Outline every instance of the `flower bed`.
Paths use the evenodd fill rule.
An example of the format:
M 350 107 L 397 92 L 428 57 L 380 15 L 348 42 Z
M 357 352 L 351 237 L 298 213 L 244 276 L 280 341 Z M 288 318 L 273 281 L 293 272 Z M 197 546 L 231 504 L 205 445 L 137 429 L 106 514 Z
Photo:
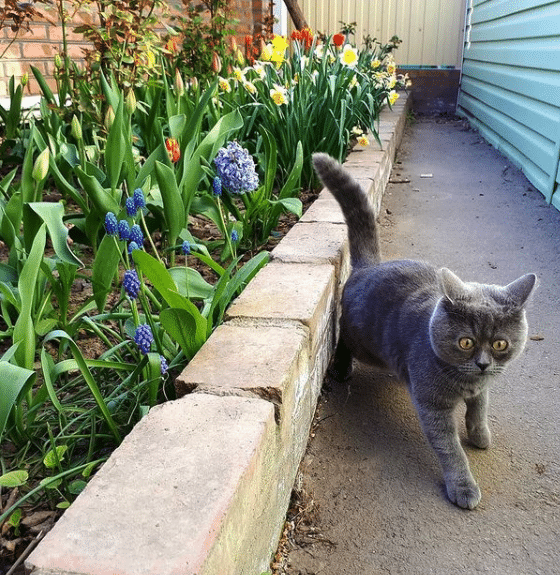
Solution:
M 33 533 L 25 524 L 39 500 L 53 508 L 66 508 L 117 444 L 154 405 L 174 395 L 173 378 L 197 352 L 223 318 L 227 306 L 269 258 L 265 250 L 250 258 L 243 255 L 265 244 L 284 213 L 301 214 L 300 184 L 314 181 L 308 157 L 317 149 L 343 158 L 354 128 L 374 130 L 380 107 L 394 99 L 395 80 L 390 46 L 361 51 L 307 37 L 293 42 L 289 57 L 285 38 L 264 46 L 264 58 L 206 86 L 163 72 L 146 83 L 129 89 L 100 74 L 91 92 L 103 94 L 103 113 L 97 117 L 74 100 L 61 109 L 45 84 L 40 119 L 23 119 L 17 105 L 23 90 L 12 81 L 12 107 L 1 115 L 9 119 L 1 146 L 13 165 L 4 160 L 0 205 L 0 233 L 8 257 L 0 266 L 0 285 L 4 348 L 0 361 L 2 457 L 2 515 L 4 552 L 14 553 Z M 192 235 L 191 217 L 207 219 L 217 233 L 212 240 Z M 79 280 L 92 295 L 76 308 L 70 305 L 72 291 Z M 58 191 L 60 202 L 46 201 L 46 190 Z M 205 277 L 191 264 L 195 260 L 206 269 Z M 94 337 L 97 353 L 88 353 Z

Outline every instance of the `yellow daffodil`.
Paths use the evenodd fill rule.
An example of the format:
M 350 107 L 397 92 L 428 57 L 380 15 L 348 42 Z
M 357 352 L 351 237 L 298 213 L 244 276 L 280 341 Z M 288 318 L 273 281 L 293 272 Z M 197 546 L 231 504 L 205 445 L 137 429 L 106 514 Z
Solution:
M 357 49 L 352 47 L 350 44 L 346 44 L 344 47 L 340 56 L 340 59 L 342 63 L 350 67 L 356 67 L 358 60 L 358 53 Z
M 271 44 L 266 44 L 263 48 L 261 52 L 260 59 L 264 61 L 270 61 L 273 54 L 273 48 Z
M 379 59 L 373 59 L 370 65 L 372 69 L 376 69 L 380 67 L 382 63 L 381 62 Z
M 390 105 L 393 105 L 399 97 L 399 95 L 396 91 L 392 90 L 388 95 L 388 100 Z
M 242 70 L 238 67 L 233 67 L 233 76 L 236 81 L 241 82 L 244 80 L 244 75 Z
M 286 94 L 286 88 L 277 84 L 274 84 L 274 88 L 270 90 L 270 95 L 276 105 L 279 106 L 287 103 Z
M 218 82 L 220 90 L 227 93 L 231 92 L 232 89 L 228 80 L 224 78 L 220 77 L 219 78 L 219 82 Z
M 273 50 L 278 51 L 283 53 L 289 46 L 289 44 L 286 38 L 280 35 L 275 35 L 272 41 Z
M 249 93 L 254 95 L 255 94 L 257 90 L 255 85 L 251 82 L 246 80 L 243 80 L 243 86 Z
M 363 135 L 358 138 L 358 144 L 364 147 L 368 146 L 370 143 L 368 138 L 364 135 Z

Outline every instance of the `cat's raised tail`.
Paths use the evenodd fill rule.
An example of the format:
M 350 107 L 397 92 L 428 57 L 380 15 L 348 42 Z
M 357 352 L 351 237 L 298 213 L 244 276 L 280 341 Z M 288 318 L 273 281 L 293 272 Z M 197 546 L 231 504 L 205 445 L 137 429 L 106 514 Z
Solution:
M 340 163 L 330 156 L 324 153 L 314 153 L 313 158 L 313 165 L 322 183 L 328 188 L 340 205 L 347 225 L 350 248 L 351 261 L 354 268 L 375 265 L 380 262 L 380 254 L 375 214 L 368 198 L 360 186 L 343 167 Z

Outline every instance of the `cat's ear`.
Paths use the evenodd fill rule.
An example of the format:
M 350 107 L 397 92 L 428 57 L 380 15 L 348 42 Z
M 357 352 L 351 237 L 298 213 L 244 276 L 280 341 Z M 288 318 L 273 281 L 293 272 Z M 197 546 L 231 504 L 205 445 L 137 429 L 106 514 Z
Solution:
M 455 274 L 450 270 L 446 268 L 441 268 L 439 271 L 439 280 L 441 289 L 444 295 L 452 302 L 462 298 L 468 290 L 468 286 Z
M 535 288 L 537 284 L 537 275 L 530 273 L 521 277 L 509 284 L 504 288 L 510 300 L 519 308 L 523 307 L 524 305 Z

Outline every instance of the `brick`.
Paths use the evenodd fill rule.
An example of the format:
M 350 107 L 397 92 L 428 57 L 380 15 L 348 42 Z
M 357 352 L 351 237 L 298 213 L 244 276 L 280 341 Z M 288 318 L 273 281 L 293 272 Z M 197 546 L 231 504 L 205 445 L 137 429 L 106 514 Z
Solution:
M 330 263 L 339 270 L 348 252 L 346 229 L 344 225 L 334 223 L 312 222 L 308 223 L 304 222 L 295 225 L 271 253 L 272 258 L 287 263 L 314 263 L 319 264 Z
M 272 405 L 263 400 L 196 394 L 156 407 L 136 426 L 27 560 L 25 565 L 37 575 L 55 572 L 78 575 L 186 575 L 260 573 L 267 568 L 262 562 L 267 560 L 280 528 L 268 517 L 275 509 L 278 488 L 277 465 L 270 465 L 276 454 L 276 429 Z
M 44 42 L 44 43 L 26 42 L 22 44 L 22 57 L 29 60 L 47 58 L 53 57 L 57 52 L 57 47 L 56 45 Z
M 291 410 L 286 412 L 286 397 L 293 396 L 299 397 L 303 393 L 301 389 L 290 389 L 309 378 L 310 353 L 309 344 L 309 332 L 300 326 L 292 325 L 281 327 L 262 325 L 239 325 L 229 321 L 217 328 L 210 338 L 177 378 L 175 385 L 178 396 L 194 390 L 199 393 L 210 393 L 218 395 L 236 395 L 245 396 L 249 394 L 269 401 L 275 405 L 278 422 L 291 421 Z

